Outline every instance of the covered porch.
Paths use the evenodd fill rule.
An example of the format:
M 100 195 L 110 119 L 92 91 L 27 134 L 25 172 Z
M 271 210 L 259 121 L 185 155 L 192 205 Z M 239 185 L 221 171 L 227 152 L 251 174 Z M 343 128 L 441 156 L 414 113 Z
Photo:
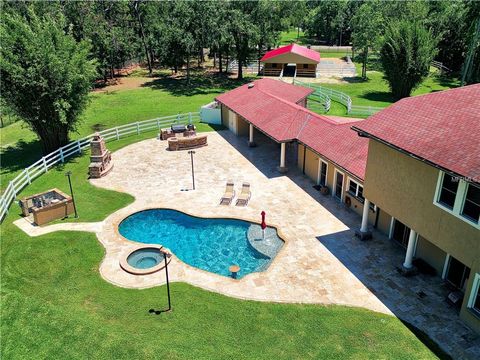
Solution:
M 255 152 L 260 156 L 261 156 L 266 147 L 273 149 L 277 146 L 279 155 L 278 157 L 276 171 L 281 174 L 285 174 L 288 170 L 288 166 L 296 166 L 297 162 L 297 148 L 298 146 L 296 141 L 289 141 L 279 142 L 273 138 L 244 118 L 230 110 L 225 108 L 225 114 L 221 117 L 224 119 L 223 124 L 225 126 L 232 132 L 246 142 L 250 148 L 258 147 L 262 148 Z

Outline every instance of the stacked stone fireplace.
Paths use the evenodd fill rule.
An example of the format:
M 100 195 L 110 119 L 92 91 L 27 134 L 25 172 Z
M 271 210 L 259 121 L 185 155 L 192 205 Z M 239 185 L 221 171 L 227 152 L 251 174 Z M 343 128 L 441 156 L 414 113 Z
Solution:
M 111 161 L 111 155 L 110 151 L 106 148 L 105 141 L 98 132 L 96 133 L 93 138 L 90 144 L 91 150 L 91 156 L 90 158 L 91 162 L 89 166 L 89 172 L 90 178 L 99 178 L 105 175 L 110 171 L 114 164 Z

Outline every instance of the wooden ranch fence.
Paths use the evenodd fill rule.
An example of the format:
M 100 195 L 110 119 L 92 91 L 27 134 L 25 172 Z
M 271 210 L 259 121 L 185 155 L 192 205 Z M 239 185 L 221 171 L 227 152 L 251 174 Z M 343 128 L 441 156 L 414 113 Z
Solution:
M 72 142 L 43 157 L 25 169 L 10 182 L 0 198 L 0 223 L 7 213 L 10 206 L 20 192 L 36 178 L 45 173 L 51 168 L 60 163 L 64 163 L 67 158 L 75 154 L 79 154 L 88 147 L 94 134 L 88 136 Z M 97 132 L 107 141 L 118 140 L 122 138 L 169 126 L 176 123 L 191 123 L 200 121 L 200 114 L 196 112 L 168 116 L 142 121 L 131 123 Z

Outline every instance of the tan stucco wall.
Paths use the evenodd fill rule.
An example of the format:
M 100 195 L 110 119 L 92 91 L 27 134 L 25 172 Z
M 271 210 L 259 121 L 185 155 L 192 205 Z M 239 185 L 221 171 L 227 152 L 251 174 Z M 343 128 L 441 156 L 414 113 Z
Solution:
M 394 217 L 415 231 L 444 252 L 448 253 L 472 269 L 467 285 L 467 289 L 460 316 L 465 321 L 473 328 L 480 332 L 480 319 L 470 313 L 466 307 L 475 272 L 480 272 L 480 231 L 473 226 L 438 207 L 433 202 L 436 189 L 439 171 L 433 167 L 378 142 L 370 139 L 364 191 L 365 196 Z M 435 258 L 439 255 L 432 254 L 433 262 L 439 261 Z M 424 257 L 426 249 L 420 249 Z
M 309 177 L 315 185 L 317 184 L 318 174 L 319 156 L 307 147 L 305 154 L 305 175 Z M 347 179 L 350 176 L 342 170 L 345 176 L 344 178 L 343 191 L 345 195 L 351 197 L 351 209 L 357 213 L 361 218 L 363 211 L 363 203 L 347 193 L 349 183 Z M 333 195 L 333 186 L 335 165 L 333 163 L 323 158 L 321 159 L 327 163 L 327 186 L 330 190 L 330 195 Z M 300 170 L 303 170 L 304 150 L 304 146 L 301 144 L 298 145 L 297 163 Z M 370 210 L 369 213 L 369 224 L 375 224 L 376 213 Z M 388 222 L 387 230 L 389 227 L 391 217 L 381 213 L 382 219 L 388 217 L 388 220 L 384 220 L 384 222 Z M 363 184 L 357 180 L 358 183 Z M 380 223 L 380 216 L 379 221 Z M 359 223 L 360 225 L 360 218 Z
M 298 144 L 298 165 L 301 170 L 303 169 L 304 154 L 305 156 L 305 174 L 317 185 L 318 167 L 319 159 L 318 155 L 309 149 L 303 150 L 306 148 L 302 144 Z
M 237 135 L 240 136 L 249 136 L 249 123 L 247 123 L 243 117 L 238 116 L 237 119 Z
M 434 267 L 440 277 L 441 276 L 445 262 L 445 259 L 447 255 L 445 251 L 442 250 L 421 236 L 419 235 L 416 247 L 415 257 L 420 258 L 424 260 L 433 267 Z
M 221 115 L 222 125 L 228 128 L 228 113 L 229 109 L 224 105 L 222 103 L 221 108 Z
M 447 212 L 433 204 L 439 171 L 433 167 L 399 152 L 376 141 L 370 139 L 366 173 L 366 180 L 364 190 L 366 197 L 437 246 L 455 257 L 468 266 L 472 266 L 475 260 L 480 259 L 480 231 L 473 226 Z

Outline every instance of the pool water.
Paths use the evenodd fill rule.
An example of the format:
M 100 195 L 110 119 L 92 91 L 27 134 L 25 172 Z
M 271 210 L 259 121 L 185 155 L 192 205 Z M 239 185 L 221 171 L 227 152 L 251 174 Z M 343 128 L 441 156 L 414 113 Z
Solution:
M 263 271 L 267 269 L 274 257 L 264 255 L 253 248 L 247 238 L 247 234 L 252 223 L 240 220 L 218 219 L 210 219 L 193 217 L 177 211 L 164 209 L 155 209 L 138 212 L 123 220 L 118 227 L 121 235 L 130 240 L 142 243 L 162 245 L 170 250 L 182 261 L 192 266 L 211 272 L 225 276 L 230 276 L 229 267 L 234 264 L 241 267 L 237 277 L 240 278 L 250 273 Z M 270 232 L 275 229 L 269 228 Z

